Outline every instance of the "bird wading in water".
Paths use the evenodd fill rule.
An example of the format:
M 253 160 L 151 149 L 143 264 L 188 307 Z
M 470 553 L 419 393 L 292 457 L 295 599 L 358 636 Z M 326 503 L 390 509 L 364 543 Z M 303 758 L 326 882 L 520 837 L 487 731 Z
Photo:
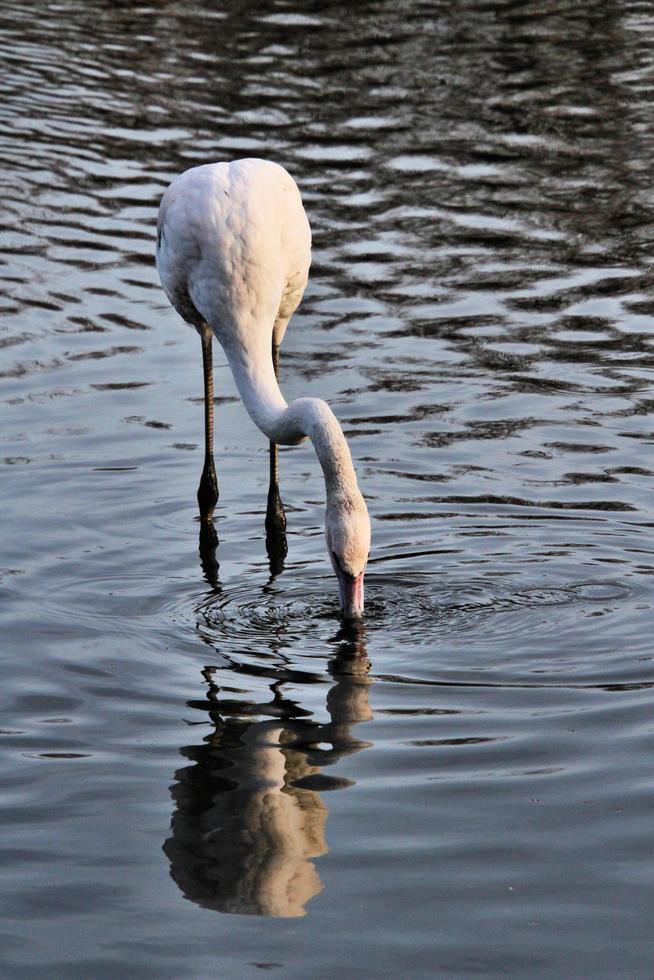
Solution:
M 211 521 L 219 493 L 213 457 L 213 389 L 212 340 L 214 335 L 223 349 L 247 412 L 270 442 L 270 483 L 266 524 L 267 532 L 286 526 L 277 480 L 277 444 L 294 445 L 310 438 L 324 473 L 326 492 L 325 535 L 329 556 L 338 580 L 342 612 L 349 617 L 361 616 L 364 606 L 364 574 L 370 547 L 370 523 L 365 501 L 359 490 L 349 448 L 339 423 L 325 400 L 301 397 L 287 405 L 278 386 L 279 348 L 292 314 L 300 303 L 307 281 L 311 257 L 311 233 L 298 188 L 289 174 L 280 165 L 255 158 L 194 167 L 172 181 L 161 201 L 157 225 L 157 265 L 163 288 L 176 311 L 200 334 L 203 356 L 205 408 L 205 461 L 197 496 L 203 521 Z

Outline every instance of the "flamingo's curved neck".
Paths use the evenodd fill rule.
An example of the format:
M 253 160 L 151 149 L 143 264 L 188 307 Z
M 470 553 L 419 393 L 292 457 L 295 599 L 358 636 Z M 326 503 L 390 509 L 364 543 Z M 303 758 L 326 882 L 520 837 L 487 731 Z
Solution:
M 340 425 L 327 403 L 317 398 L 299 398 L 287 405 L 276 380 L 270 352 L 262 350 L 260 358 L 239 347 L 224 348 L 238 389 L 247 411 L 259 429 L 273 442 L 284 445 L 295 445 L 307 437 L 312 441 L 324 474 L 327 498 L 360 496 L 350 451 Z

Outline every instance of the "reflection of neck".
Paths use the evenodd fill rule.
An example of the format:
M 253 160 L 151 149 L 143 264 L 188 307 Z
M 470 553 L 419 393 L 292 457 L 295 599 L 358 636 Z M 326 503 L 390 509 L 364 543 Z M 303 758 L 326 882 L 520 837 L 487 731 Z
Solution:
M 328 693 L 327 698 L 327 707 L 333 727 L 348 733 L 351 725 L 372 720 L 373 715 L 369 700 L 369 688 L 371 681 L 367 675 L 354 677 L 350 675 L 346 681 L 344 677 L 338 679 Z
M 342 744 L 350 742 L 352 746 L 363 747 L 371 743 L 360 742 L 351 735 L 350 725 L 371 720 L 373 716 L 369 701 L 369 688 L 372 682 L 369 673 L 371 664 L 367 657 L 364 628 L 361 623 L 344 623 L 335 638 L 339 643 L 337 655 L 329 662 L 329 671 L 335 681 L 327 696 L 327 707 L 331 720 L 332 735 Z

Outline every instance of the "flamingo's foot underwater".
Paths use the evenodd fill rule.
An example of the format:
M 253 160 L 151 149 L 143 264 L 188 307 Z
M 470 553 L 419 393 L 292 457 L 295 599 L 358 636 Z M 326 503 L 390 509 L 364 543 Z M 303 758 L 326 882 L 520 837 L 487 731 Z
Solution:
M 276 577 L 283 569 L 288 549 L 286 534 L 286 519 L 283 504 L 277 486 L 271 485 L 269 489 L 265 522 L 266 538 L 266 549 L 268 555 L 271 575 Z
M 200 482 L 197 493 L 197 497 L 200 513 L 202 520 L 207 521 L 212 519 L 214 510 L 219 498 L 218 482 L 213 457 L 209 457 L 205 462 Z

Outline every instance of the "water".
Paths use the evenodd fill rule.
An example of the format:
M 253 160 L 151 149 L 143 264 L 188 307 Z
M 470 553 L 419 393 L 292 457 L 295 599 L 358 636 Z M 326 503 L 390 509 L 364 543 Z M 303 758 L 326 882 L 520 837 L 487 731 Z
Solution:
M 2 604 L 1 973 L 9 978 L 282 976 L 651 977 L 652 860 L 653 366 L 652 11 L 647 3 L 386 2 L 352 5 L 309 2 L 127 4 L 104 1 L 6 2 L 0 12 L 0 139 L 4 192 L 2 232 Z M 316 240 L 310 286 L 283 344 L 284 394 L 324 396 L 342 419 L 374 523 L 367 617 L 359 629 L 342 625 L 322 538 L 323 486 L 310 446 L 280 452 L 289 550 L 283 574 L 271 576 L 264 544 L 268 446 L 242 410 L 222 354 L 216 366 L 219 546 L 201 536 L 194 503 L 202 456 L 201 346 L 164 300 L 153 264 L 155 208 L 170 178 L 192 164 L 247 155 L 269 156 L 287 166 L 301 186 Z

